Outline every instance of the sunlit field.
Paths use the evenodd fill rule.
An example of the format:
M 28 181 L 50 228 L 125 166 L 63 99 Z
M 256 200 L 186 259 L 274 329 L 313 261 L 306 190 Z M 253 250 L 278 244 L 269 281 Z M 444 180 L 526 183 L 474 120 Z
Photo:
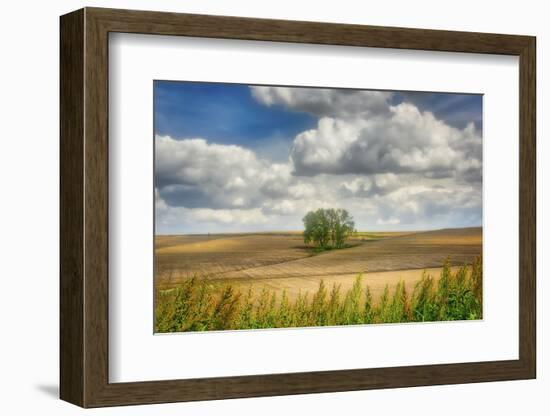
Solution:
M 481 227 L 420 232 L 377 233 L 359 232 L 349 239 L 347 248 L 318 252 L 314 247 L 304 244 L 301 233 L 278 233 L 166 236 L 156 236 L 155 265 L 156 309 L 155 332 L 170 332 L 386 323 L 478 319 L 482 318 L 482 300 Z

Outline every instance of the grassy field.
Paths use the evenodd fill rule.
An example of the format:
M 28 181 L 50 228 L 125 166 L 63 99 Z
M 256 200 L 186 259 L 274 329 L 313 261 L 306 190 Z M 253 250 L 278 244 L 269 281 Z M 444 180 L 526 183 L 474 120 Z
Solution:
M 156 291 L 155 332 L 173 332 L 322 326 L 411 322 L 469 320 L 482 319 L 482 267 L 481 258 L 477 258 L 470 266 L 462 266 L 453 272 L 448 260 L 443 266 L 437 280 L 424 272 L 411 293 L 401 280 L 392 289 L 387 283 L 379 299 L 374 300 L 369 285 L 364 286 L 362 274 L 357 276 L 350 289 L 343 291 L 340 285 L 334 284 L 329 288 L 321 278 L 317 291 L 302 293 L 294 300 L 289 299 L 286 290 L 278 292 L 264 287 L 258 297 L 254 295 L 251 288 L 245 293 L 228 284 L 220 290 L 206 279 L 192 278 L 176 288 Z
M 174 303 L 178 293 L 190 285 L 208 294 L 211 303 L 226 296 L 239 298 L 237 303 L 242 307 L 246 299 L 256 307 L 261 302 L 273 303 L 272 308 L 288 305 L 305 305 L 323 288 L 329 291 L 337 290 L 344 300 L 349 293 L 357 292 L 357 278 L 361 276 L 361 288 L 358 302 L 364 305 L 369 296 L 373 305 L 378 305 L 393 292 L 401 290 L 413 300 L 413 295 L 422 281 L 428 278 L 432 280 L 432 292 L 437 294 L 437 285 L 443 275 L 453 276 L 465 273 L 463 265 L 470 264 L 482 254 L 482 228 L 464 228 L 419 232 L 357 232 L 349 242 L 349 248 L 319 252 L 304 243 L 300 232 L 284 232 L 237 234 L 157 236 L 155 242 L 155 286 L 157 294 L 157 315 L 166 315 L 168 302 Z M 481 312 L 469 311 L 474 317 L 479 317 Z M 294 326 L 306 324 L 297 318 Z M 157 326 L 157 330 L 166 331 L 167 326 Z M 228 328 L 237 325 L 234 321 Z M 231 296 L 227 292 L 230 287 Z

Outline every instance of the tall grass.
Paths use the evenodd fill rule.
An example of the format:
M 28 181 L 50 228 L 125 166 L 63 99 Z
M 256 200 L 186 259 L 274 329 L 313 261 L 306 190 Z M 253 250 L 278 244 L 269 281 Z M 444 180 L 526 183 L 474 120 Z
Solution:
M 173 332 L 319 326 L 434 321 L 482 319 L 482 258 L 478 258 L 470 265 L 466 265 L 453 272 L 449 261 L 445 262 L 438 281 L 425 272 L 410 294 L 403 281 L 391 288 L 387 285 L 376 303 L 368 285 L 363 286 L 363 276 L 358 275 L 353 285 L 346 293 L 342 293 L 340 285 L 335 285 L 329 290 L 322 279 L 316 292 L 312 294 L 300 293 L 292 302 L 285 291 L 278 297 L 276 292 L 265 288 L 255 297 L 251 288 L 244 294 L 229 285 L 219 289 L 206 279 L 195 277 L 187 281 L 178 288 L 156 292 L 155 332 Z

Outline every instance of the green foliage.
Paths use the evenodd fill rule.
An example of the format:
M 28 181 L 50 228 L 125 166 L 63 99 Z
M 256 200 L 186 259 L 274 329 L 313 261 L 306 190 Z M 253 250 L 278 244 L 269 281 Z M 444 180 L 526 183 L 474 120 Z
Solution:
M 345 209 L 325 209 L 321 208 L 307 213 L 303 219 L 304 227 L 304 241 L 306 244 L 313 243 L 317 245 L 318 249 L 323 250 L 334 248 L 344 248 L 346 240 L 352 235 L 355 230 L 355 225 L 352 217 Z
M 315 211 L 308 212 L 303 219 L 304 227 L 304 231 L 303 235 L 305 244 L 308 244 L 312 242 L 321 248 L 326 248 L 329 243 L 329 236 L 330 232 L 328 219 L 324 209 L 319 209 Z
M 332 288 L 329 299 L 328 303 L 327 312 L 327 325 L 335 325 L 339 324 L 340 308 L 340 293 L 341 287 L 339 284 L 335 284 Z
M 320 282 L 319 288 L 313 297 L 310 309 L 310 317 L 309 321 L 311 325 L 318 326 L 322 326 L 327 325 L 328 311 L 327 293 L 323 279 Z
M 361 284 L 362 277 L 361 274 L 357 276 L 355 281 L 352 287 L 346 294 L 343 305 L 341 314 L 341 318 L 339 324 L 358 324 L 362 323 L 362 318 L 363 314 L 361 308 L 361 295 L 362 291 Z
M 363 322 L 367 324 L 374 323 L 375 315 L 375 310 L 373 305 L 372 296 L 370 290 L 371 289 L 367 286 L 365 290 L 365 302 L 364 307 Z
M 214 309 L 211 320 L 212 329 L 216 329 L 220 330 L 225 329 L 236 329 L 239 315 L 241 293 L 236 293 L 232 286 L 226 286 L 224 289 Z
M 462 266 L 456 273 L 452 274 L 449 259 L 445 263 L 436 289 L 435 291 L 433 278 L 424 273 L 422 279 L 416 284 L 413 295 L 412 308 L 412 317 L 414 321 L 437 321 L 482 319 L 482 263 L 481 258 L 477 258 L 471 266 Z
M 238 328 L 251 328 L 253 323 L 253 309 L 254 311 L 253 292 L 251 286 L 248 290 L 247 295 L 245 299 L 241 308 L 239 319 L 239 323 Z
M 251 287 L 244 295 L 231 286 L 226 286 L 220 289 L 208 284 L 207 280 L 194 277 L 177 288 L 163 291 L 159 290 L 155 295 L 155 332 L 171 332 L 292 327 L 434 321 L 482 319 L 482 261 L 480 257 L 470 265 L 462 266 L 453 274 L 449 259 L 445 262 L 437 284 L 425 271 L 410 295 L 402 280 L 392 289 L 387 285 L 375 305 L 369 286 L 362 287 L 362 276 L 358 275 L 352 287 L 343 294 L 340 285 L 334 285 L 329 291 L 322 279 L 317 290 L 310 299 L 307 294 L 299 293 L 293 302 L 284 290 L 279 299 L 276 293 L 265 288 L 255 296 Z
M 390 297 L 388 285 L 385 288 L 379 310 L 378 322 L 385 323 L 389 323 L 408 322 L 412 321 L 412 317 L 408 295 L 404 282 L 400 281 L 395 287 L 393 294 Z
M 434 282 L 432 277 L 423 272 L 421 280 L 416 285 L 413 292 L 412 313 L 412 319 L 415 321 L 433 321 L 437 320 L 437 312 L 434 288 Z

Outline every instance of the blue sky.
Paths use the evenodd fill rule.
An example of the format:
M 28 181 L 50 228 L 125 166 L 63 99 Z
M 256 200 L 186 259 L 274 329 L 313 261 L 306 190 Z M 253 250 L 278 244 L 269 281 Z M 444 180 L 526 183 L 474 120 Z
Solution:
M 155 177 L 157 232 L 166 234 L 298 229 L 307 210 L 318 207 L 340 205 L 351 210 L 359 229 L 421 229 L 481 225 L 481 167 L 482 95 L 256 86 L 216 83 L 154 81 L 156 167 Z
M 479 131 L 482 127 L 482 94 L 461 94 L 441 93 L 419 92 L 396 92 L 394 96 L 394 103 L 397 104 L 404 101 L 409 101 L 415 104 L 421 111 L 430 111 L 438 118 L 457 128 L 464 128 L 469 122 L 473 122 Z
M 287 149 L 296 134 L 316 126 L 316 118 L 307 113 L 287 111 L 283 106 L 269 107 L 263 106 L 253 99 L 248 86 L 235 84 L 156 81 L 154 87 L 155 101 L 155 133 L 159 135 L 168 135 L 175 138 L 203 137 L 217 143 L 237 145 L 260 150 L 266 146 L 270 148 L 277 146 L 278 153 L 271 155 L 276 158 L 287 157 Z
M 317 118 L 306 112 L 290 111 L 283 106 L 266 107 L 253 99 L 248 85 L 236 84 L 170 81 L 154 81 L 155 123 L 155 134 L 166 135 L 176 138 L 203 137 L 217 143 L 234 144 L 262 151 L 265 146 L 272 148 L 275 144 L 279 145 L 277 155 L 271 155 L 280 158 L 289 156 L 284 152 L 298 133 L 315 127 Z M 474 94 L 458 94 L 419 92 L 394 92 L 391 102 L 395 105 L 405 101 L 413 102 L 420 110 L 433 112 L 435 116 L 458 128 L 464 128 L 468 122 L 474 122 L 477 129 L 481 129 L 482 103 L 482 95 Z

